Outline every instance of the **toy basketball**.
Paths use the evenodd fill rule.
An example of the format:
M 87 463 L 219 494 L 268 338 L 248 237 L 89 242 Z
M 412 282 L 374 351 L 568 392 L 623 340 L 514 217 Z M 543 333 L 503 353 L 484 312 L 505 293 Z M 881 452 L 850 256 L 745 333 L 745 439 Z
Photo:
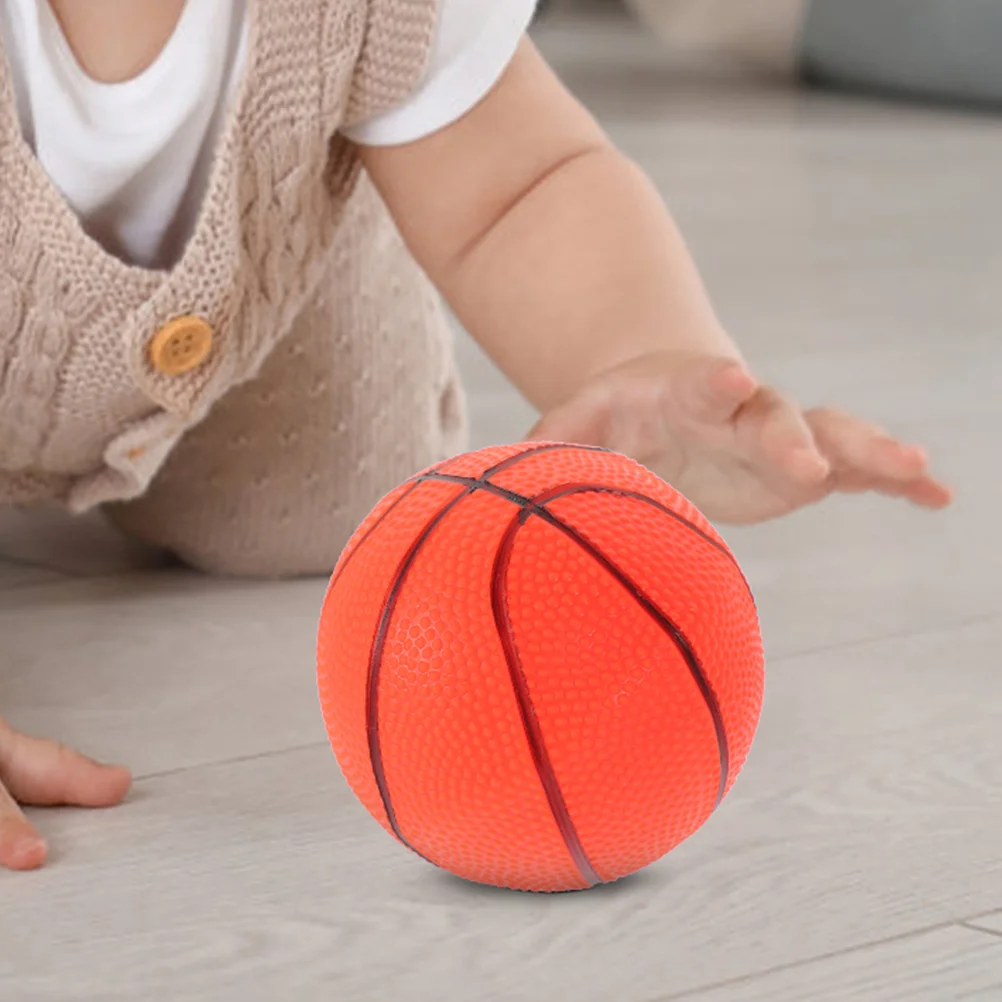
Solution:
M 342 556 L 328 590 L 319 631 L 318 674 L 323 715 L 336 757 L 352 790 L 386 830 L 424 859 L 471 881 L 531 891 L 568 891 L 622 878 L 659 859 L 703 825 L 728 792 L 745 760 L 757 727 L 763 692 L 763 651 L 753 598 L 732 553 L 698 510 L 655 475 L 620 454 L 562 444 L 526 444 L 488 449 L 449 460 L 413 478 L 383 499 L 358 530 Z

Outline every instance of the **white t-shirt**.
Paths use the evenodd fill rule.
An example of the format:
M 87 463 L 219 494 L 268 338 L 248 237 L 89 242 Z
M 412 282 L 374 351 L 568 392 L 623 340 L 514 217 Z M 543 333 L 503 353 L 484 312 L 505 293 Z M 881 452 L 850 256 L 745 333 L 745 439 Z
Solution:
M 13 77 L 22 132 L 51 178 L 94 239 L 124 260 L 147 267 L 167 268 L 177 260 L 193 228 L 205 189 L 215 144 L 246 63 L 250 27 L 247 0 L 188 0 L 174 33 L 155 62 L 133 80 L 115 84 L 96 83 L 80 67 L 47 0 L 0 0 L 0 31 Z M 503 74 L 533 16 L 536 0 L 440 0 L 439 22 L 428 68 L 419 89 L 405 104 L 350 130 L 350 138 L 363 145 L 394 145 L 418 140 L 456 121 L 480 101 Z

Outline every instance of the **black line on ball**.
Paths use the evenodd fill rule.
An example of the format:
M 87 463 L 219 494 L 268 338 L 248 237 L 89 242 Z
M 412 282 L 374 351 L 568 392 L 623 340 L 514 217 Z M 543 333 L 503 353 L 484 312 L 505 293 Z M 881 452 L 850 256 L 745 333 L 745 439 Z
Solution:
M 399 564 L 383 604 L 379 623 L 370 654 L 366 691 L 366 726 L 368 747 L 373 774 L 388 822 L 398 840 L 421 857 L 425 858 L 402 834 L 388 786 L 379 733 L 379 686 L 382 662 L 390 621 L 406 577 L 420 550 L 443 519 L 463 498 L 471 496 L 486 483 L 488 477 L 510 468 L 533 455 L 566 449 L 602 450 L 556 443 L 548 443 L 527 448 L 484 471 L 479 479 L 469 478 L 454 479 L 449 475 L 436 472 L 454 460 L 446 460 L 430 470 L 416 476 L 409 482 L 412 486 L 397 499 L 370 528 L 349 554 L 331 582 L 328 593 L 353 557 L 375 530 L 398 505 L 424 482 L 457 483 L 467 489 L 457 493 L 430 518 Z
M 569 854 L 588 888 L 603 882 L 587 854 L 564 797 L 546 746 L 544 734 L 533 704 L 528 682 L 522 666 L 516 643 L 507 600 L 507 573 L 517 533 L 532 513 L 528 508 L 522 508 L 512 519 L 498 548 L 491 576 L 491 602 L 496 627 L 508 667 L 512 686 L 532 758 L 551 812 Z
M 406 482 L 409 486 L 407 490 L 403 491 L 368 529 L 351 550 L 337 566 L 328 588 L 328 594 L 340 579 L 355 556 L 367 541 L 386 519 L 406 498 L 411 496 L 422 483 L 428 482 L 428 476 L 433 476 L 443 469 L 452 460 L 444 460 L 438 464 Z
M 483 490 L 505 499 L 518 506 L 530 515 L 537 517 L 557 528 L 603 566 L 627 591 L 670 638 L 685 662 L 710 714 L 716 738 L 720 768 L 720 777 L 715 806 L 719 806 L 726 791 L 730 768 L 729 742 L 719 702 L 694 650 L 681 629 L 631 578 L 597 547 L 578 531 L 547 509 L 545 505 L 556 499 L 578 493 L 607 492 L 611 489 L 600 485 L 561 485 L 533 499 L 481 479 L 463 478 L 445 474 L 428 474 L 426 479 L 462 484 L 474 491 Z M 668 512 L 698 533 L 698 529 L 686 520 Z M 657 508 L 663 507 L 652 499 L 646 499 Z M 627 496 L 626 492 L 612 491 Z
M 420 550 L 443 519 L 465 498 L 475 493 L 473 487 L 456 493 L 426 524 L 409 549 L 398 567 L 384 604 L 380 620 L 371 650 L 366 693 L 366 721 L 368 748 L 374 776 L 388 821 L 396 837 L 406 846 L 421 855 L 407 840 L 401 832 L 388 787 L 379 732 L 379 687 L 384 650 L 390 621 L 406 577 Z
M 585 483 L 563 485 L 555 489 L 547 503 L 566 497 L 586 493 L 597 493 L 623 497 L 639 501 L 659 511 L 686 527 L 716 549 L 740 570 L 735 557 L 726 546 L 682 515 L 653 498 L 643 493 L 615 487 Z M 445 473 L 431 472 L 420 476 L 421 480 L 453 483 L 468 485 L 475 483 L 479 485 L 479 489 L 487 491 L 521 506 L 530 505 L 534 502 L 530 498 L 481 478 L 474 479 Z
M 608 452 L 596 447 L 550 443 L 526 449 L 496 464 L 475 479 L 439 472 L 446 462 L 411 480 L 412 488 L 401 495 L 361 539 L 338 572 L 338 578 L 349 561 L 397 505 L 423 482 L 442 482 L 464 487 L 432 516 L 401 561 L 385 600 L 370 657 L 366 696 L 366 721 L 368 745 L 374 776 L 391 829 L 402 844 L 426 859 L 402 834 L 388 787 L 379 733 L 379 687 L 383 655 L 393 611 L 409 571 L 425 543 L 444 518 L 464 499 L 482 490 L 518 505 L 520 509 L 499 549 L 492 579 L 492 604 L 499 635 L 534 760 L 552 812 L 573 861 L 589 886 L 602 881 L 588 858 L 575 827 L 548 756 L 517 651 L 505 601 L 504 576 L 518 530 L 532 515 L 552 525 L 585 551 L 611 574 L 670 637 L 686 662 L 713 719 L 720 758 L 721 776 L 716 804 L 722 800 L 729 774 L 729 754 L 726 731 L 716 697 L 685 635 L 621 569 L 585 537 L 546 508 L 546 504 L 563 497 L 583 493 L 608 493 L 638 500 L 652 506 L 692 530 L 734 562 L 733 556 L 725 547 L 682 516 L 644 494 L 590 484 L 564 485 L 531 499 L 490 482 L 489 478 L 535 455 L 559 450 Z
M 737 562 L 729 548 L 679 513 L 653 498 L 643 493 L 619 488 L 586 484 L 569 485 L 565 488 L 557 488 L 558 492 L 549 497 L 545 503 L 549 504 L 564 497 L 588 493 L 606 494 L 636 500 L 656 509 L 686 527 L 713 547 L 737 567 Z
M 452 457 L 417 475 L 404 483 L 409 486 L 407 490 L 402 492 L 371 526 L 335 569 L 328 591 L 338 582 L 350 563 L 361 548 L 392 512 L 424 482 L 444 481 L 466 484 L 474 482 L 474 478 L 456 478 L 452 475 L 441 472 L 443 468 L 462 457 Z M 596 452 L 605 452 L 609 451 L 597 447 L 570 445 L 558 443 L 547 443 L 536 446 L 531 446 L 516 454 L 507 458 L 484 472 L 475 482 L 486 483 L 488 478 L 513 466 L 525 459 L 543 453 L 567 450 L 578 450 Z
M 557 497 L 566 496 L 564 488 L 557 488 L 531 500 L 531 512 L 558 529 L 604 567 L 632 596 L 670 638 L 683 658 L 702 696 L 712 720 L 718 749 L 720 776 L 714 809 L 720 805 L 726 792 L 730 769 L 729 741 L 719 702 L 691 644 L 681 629 L 627 573 L 579 531 L 544 507 Z
M 354 547 L 348 552 L 336 568 L 328 589 L 329 592 L 339 581 L 355 556 L 375 531 L 382 525 L 385 520 L 406 498 L 410 497 L 423 482 L 432 482 L 426 479 L 421 479 L 412 482 L 407 490 L 402 492 L 387 508 L 358 541 Z

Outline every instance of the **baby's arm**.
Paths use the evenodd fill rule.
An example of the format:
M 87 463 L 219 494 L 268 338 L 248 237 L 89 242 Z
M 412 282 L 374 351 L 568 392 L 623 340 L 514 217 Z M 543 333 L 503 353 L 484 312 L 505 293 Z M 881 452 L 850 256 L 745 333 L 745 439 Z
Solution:
M 613 147 L 588 113 L 560 84 L 532 46 L 526 42 L 498 86 L 476 109 L 451 127 L 413 145 L 365 150 L 365 161 L 390 206 L 408 244 L 468 329 L 535 406 L 546 410 L 564 401 L 590 377 L 622 361 L 666 347 L 711 350 L 738 358 L 737 350 L 719 325 L 691 259 L 656 190 L 644 174 Z
M 830 410 L 805 412 L 753 378 L 715 315 L 689 253 L 655 189 L 642 172 L 614 148 L 591 117 L 560 84 L 530 42 L 524 41 L 502 80 L 476 108 L 451 127 L 408 146 L 364 149 L 364 160 L 411 249 L 471 333 L 529 399 L 546 414 L 537 435 L 599 444 L 635 455 L 683 491 L 711 517 L 734 521 L 755 521 L 783 513 L 835 490 L 877 489 L 935 507 L 947 503 L 948 492 L 927 476 L 925 456 L 855 419 Z

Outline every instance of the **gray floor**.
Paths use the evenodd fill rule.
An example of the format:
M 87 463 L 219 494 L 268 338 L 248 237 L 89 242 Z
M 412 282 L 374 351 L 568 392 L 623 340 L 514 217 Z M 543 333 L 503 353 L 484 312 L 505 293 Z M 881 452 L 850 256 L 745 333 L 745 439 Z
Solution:
M 53 865 L 35 875 L 0 875 L 0 999 L 21 1002 L 88 1000 L 510 1000 L 514 1002 L 759 1002 L 998 1002 L 1002 997 L 1002 481 L 998 472 L 1001 390 L 1002 120 L 756 88 L 720 72 L 700 80 L 664 69 L 639 35 L 585 24 L 545 37 L 555 62 L 622 144 L 653 173 L 686 229 L 726 319 L 760 372 L 809 401 L 838 401 L 925 443 L 960 493 L 951 512 L 934 517 L 876 499 L 844 499 L 766 527 L 728 532 L 761 602 L 770 670 L 766 710 L 751 761 L 730 799 L 703 832 L 641 877 L 584 895 L 537 898 L 474 888 L 435 872 L 396 847 L 350 797 L 326 745 L 314 692 L 312 638 L 323 582 L 279 586 L 215 582 L 173 571 L 145 569 L 146 556 L 121 546 L 93 525 L 2 515 L 0 534 L 0 708 L 13 722 L 130 764 L 140 776 L 129 804 L 110 813 L 56 812 L 35 815 L 54 846 Z M 462 354 L 474 393 L 477 443 L 518 437 L 533 417 L 469 343 Z

